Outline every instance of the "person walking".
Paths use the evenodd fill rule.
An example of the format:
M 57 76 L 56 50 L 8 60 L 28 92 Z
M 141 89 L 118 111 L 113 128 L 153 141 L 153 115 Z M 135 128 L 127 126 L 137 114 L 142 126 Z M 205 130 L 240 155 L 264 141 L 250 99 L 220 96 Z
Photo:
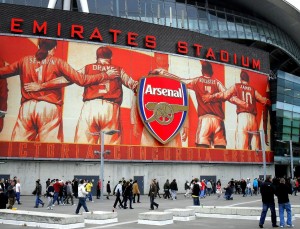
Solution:
M 35 193 L 36 197 L 35 204 L 34 208 L 38 208 L 40 203 L 42 206 L 43 208 L 44 206 L 44 202 L 40 199 L 42 191 L 42 187 L 40 183 L 40 182 L 39 178 L 37 181 L 36 179 L 36 185 L 35 189 L 33 193 Z
M 177 198 L 177 194 L 178 188 L 177 184 L 176 179 L 173 179 L 173 180 L 170 185 L 171 194 L 172 200 L 176 200 Z
M 6 205 L 8 202 L 8 198 L 6 194 L 5 195 L 3 188 L 2 190 L 2 186 L 0 186 L 0 209 L 6 209 Z
M 157 204 L 154 200 L 157 195 L 157 186 L 154 180 L 151 180 L 150 189 L 149 187 L 149 192 L 148 196 L 150 197 L 150 210 L 154 210 L 154 206 L 156 206 L 156 210 L 157 208 L 158 210 L 159 204 Z
M 198 182 L 200 181 L 196 178 L 195 178 L 193 182 L 192 195 L 193 201 L 193 205 L 198 206 L 200 205 L 199 195 L 200 191 L 200 186 Z
M 97 185 L 97 199 L 100 199 L 101 195 L 101 188 L 102 186 L 101 179 L 99 179 Z
M 12 179 L 10 182 L 10 184 L 7 188 L 8 205 L 7 209 L 12 209 L 14 204 L 15 204 L 15 199 L 16 195 L 15 190 L 15 183 Z
M 80 208 L 83 207 L 86 212 L 90 212 L 89 211 L 86 204 L 86 196 L 88 193 L 85 189 L 85 181 L 83 178 L 80 182 L 80 183 L 78 187 L 78 200 L 79 198 L 78 204 L 76 209 L 75 214 L 79 214 Z
M 184 183 L 184 187 L 186 192 L 184 195 L 186 197 L 190 197 L 190 185 L 188 181 L 186 179 L 185 185 Z
M 279 214 L 280 222 L 280 226 L 281 228 L 285 227 L 284 212 L 285 209 L 287 213 L 287 217 L 286 226 L 289 227 L 294 227 L 294 225 L 292 225 L 292 214 L 291 205 L 289 201 L 289 194 L 292 194 L 292 190 L 291 189 L 286 183 L 284 178 L 281 178 L 278 186 L 276 189 L 276 194 L 278 198 Z
M 88 182 L 85 187 L 87 192 L 88 192 L 87 197 L 88 200 L 89 198 L 89 201 L 94 202 L 92 198 L 92 191 L 93 185 L 92 181 L 88 181 Z
M 53 203 L 54 191 L 53 183 L 54 185 L 54 180 L 52 180 L 48 186 L 46 190 L 46 194 L 48 201 L 47 210 L 53 210 L 53 205 L 52 207 Z
M 20 179 L 17 179 L 16 188 L 15 186 L 16 192 L 16 200 L 19 206 L 20 205 L 21 205 L 20 199 L 21 191 L 20 193 L 21 190 Z
M 139 187 L 136 179 L 133 183 L 133 203 L 136 203 L 135 198 L 137 195 L 137 203 L 140 203 L 140 192 Z
M 116 197 L 113 207 L 113 213 L 116 209 L 117 202 L 118 204 L 119 202 L 119 207 L 122 208 L 124 208 L 124 206 L 123 206 L 121 201 L 120 196 L 122 196 L 123 191 L 122 190 L 122 181 L 120 180 L 116 187 L 115 186 L 114 192 L 116 196 Z
M 221 182 L 218 181 L 216 185 L 216 190 L 217 198 L 219 199 L 222 194 L 222 191 Z
M 261 194 L 263 206 L 259 223 L 259 227 L 262 228 L 264 224 L 268 209 L 270 208 L 271 214 L 271 219 L 273 228 L 278 227 L 277 222 L 275 207 L 274 196 L 276 190 L 275 187 L 272 182 L 271 177 L 267 177 L 264 183 L 262 184 L 261 189 Z
M 66 204 L 69 204 L 69 198 L 71 201 L 71 205 L 74 205 L 73 197 L 72 186 L 70 181 L 67 181 L 66 184 L 66 198 L 65 200 Z
M 111 190 L 110 181 L 108 181 L 106 187 L 107 197 L 106 197 L 108 200 L 111 193 Z
M 163 189 L 164 187 L 164 195 L 163 195 L 165 199 L 169 199 L 170 197 L 170 190 L 169 192 L 170 188 L 170 184 L 168 178 L 165 183 Z
M 128 182 L 130 182 L 128 187 L 129 191 L 129 196 L 128 197 L 129 201 L 130 209 L 133 209 L 132 205 L 133 199 L 133 181 L 131 178 L 130 181 Z
M 58 179 L 55 180 L 57 181 L 53 184 L 54 192 L 53 205 L 55 205 L 56 200 L 58 205 L 60 204 L 59 199 L 59 194 L 61 185 Z
M 253 194 L 256 195 L 257 195 L 258 191 L 258 181 L 256 177 L 253 181 L 253 191 L 254 189 Z

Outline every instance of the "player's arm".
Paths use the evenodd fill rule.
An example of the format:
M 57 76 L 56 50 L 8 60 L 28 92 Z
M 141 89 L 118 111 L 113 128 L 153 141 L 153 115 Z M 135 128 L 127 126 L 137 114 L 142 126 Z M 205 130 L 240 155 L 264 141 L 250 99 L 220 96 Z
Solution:
M 212 102 L 223 101 L 229 100 L 235 93 L 235 87 L 233 86 L 228 89 L 224 91 L 219 92 L 211 95 L 210 94 L 206 94 L 202 96 L 202 100 L 206 103 Z
M 270 106 L 271 104 L 270 100 L 267 98 L 262 96 L 259 92 L 255 90 L 255 97 L 257 101 L 264 105 Z
M 138 81 L 136 81 L 129 76 L 124 70 L 124 69 L 121 68 L 120 71 L 120 75 L 122 82 L 122 84 L 136 93 L 137 91 Z
M 0 68 L 0 79 L 3 79 L 11 77 L 17 75 L 19 75 L 20 63 L 20 61 L 16 61 L 18 62 L 14 62 L 14 63 Z
M 72 83 L 67 80 L 67 79 L 63 77 L 59 77 L 43 83 L 32 82 L 24 84 L 24 89 L 28 92 L 32 92 L 49 90 L 62 88 L 72 84 Z
M 116 69 L 114 68 L 110 69 L 105 72 L 103 72 L 93 75 L 89 75 L 81 73 L 78 72 L 74 69 L 66 62 L 62 60 L 61 60 L 57 62 L 58 66 L 59 69 L 61 73 L 67 80 L 80 86 L 86 86 L 96 84 L 98 84 L 106 80 L 114 79 L 115 78 L 120 76 L 120 72 Z

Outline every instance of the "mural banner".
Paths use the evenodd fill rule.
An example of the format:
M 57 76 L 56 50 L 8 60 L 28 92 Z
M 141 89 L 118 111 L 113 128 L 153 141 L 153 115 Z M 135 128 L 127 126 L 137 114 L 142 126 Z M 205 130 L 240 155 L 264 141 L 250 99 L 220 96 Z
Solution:
M 104 134 L 104 146 L 114 152 L 106 159 L 119 160 L 221 162 L 262 163 L 260 150 L 262 139 L 267 148 L 269 163 L 274 159 L 269 146 L 270 125 L 269 120 L 269 91 L 267 75 L 233 66 L 187 57 L 134 48 L 92 44 L 40 38 L 9 36 L 0 36 L 0 146 L 0 157 L 76 159 L 98 159 L 93 151 L 99 147 L 101 131 L 120 130 L 112 135 Z M 165 112 L 165 117 L 172 117 L 171 112 L 178 121 L 167 138 L 171 141 L 159 141 L 148 132 L 147 124 L 159 132 L 156 122 L 168 124 L 168 120 L 148 117 L 142 120 L 138 113 L 138 88 L 143 81 L 154 77 L 169 78 L 168 85 L 178 97 L 184 92 L 184 100 L 180 99 L 176 107 L 180 107 L 181 114 L 172 110 L 175 105 L 155 108 L 152 103 L 169 101 L 149 101 L 148 107 L 158 113 Z M 178 85 L 182 85 L 182 89 L 178 90 Z M 264 137 L 259 136 L 262 132 Z

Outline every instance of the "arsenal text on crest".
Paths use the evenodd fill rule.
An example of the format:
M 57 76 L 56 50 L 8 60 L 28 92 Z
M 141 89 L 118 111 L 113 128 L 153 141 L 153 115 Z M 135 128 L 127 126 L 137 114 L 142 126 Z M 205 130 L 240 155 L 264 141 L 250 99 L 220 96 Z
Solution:
M 151 85 L 147 85 L 145 92 L 145 94 L 158 95 L 166 96 L 169 97 L 173 97 L 182 98 L 182 92 L 181 88 L 179 88 L 176 90 L 167 89 L 163 88 L 152 88 L 152 86 Z

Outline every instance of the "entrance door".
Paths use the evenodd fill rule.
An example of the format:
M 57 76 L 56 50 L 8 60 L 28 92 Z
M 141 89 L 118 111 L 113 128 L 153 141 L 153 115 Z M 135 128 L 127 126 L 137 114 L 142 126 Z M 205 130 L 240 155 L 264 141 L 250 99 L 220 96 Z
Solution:
M 97 186 L 99 178 L 99 176 L 94 176 L 80 175 L 76 175 L 75 174 L 74 179 L 77 178 L 79 182 L 82 178 L 83 179 L 87 180 L 92 181 L 93 185 L 92 191 L 92 195 L 95 196 L 97 195 Z
M 205 181 L 211 180 L 215 182 L 217 181 L 216 178 L 216 176 L 206 175 L 208 176 L 203 175 L 205 176 L 200 176 L 200 181 L 204 179 L 207 180 Z
M 3 181 L 8 180 L 10 179 L 10 175 L 8 174 L 0 174 L 0 180 L 3 179 L 5 180 Z
M 137 181 L 139 187 L 140 193 L 142 195 L 144 195 L 144 176 L 134 176 L 134 180 L 138 180 Z

